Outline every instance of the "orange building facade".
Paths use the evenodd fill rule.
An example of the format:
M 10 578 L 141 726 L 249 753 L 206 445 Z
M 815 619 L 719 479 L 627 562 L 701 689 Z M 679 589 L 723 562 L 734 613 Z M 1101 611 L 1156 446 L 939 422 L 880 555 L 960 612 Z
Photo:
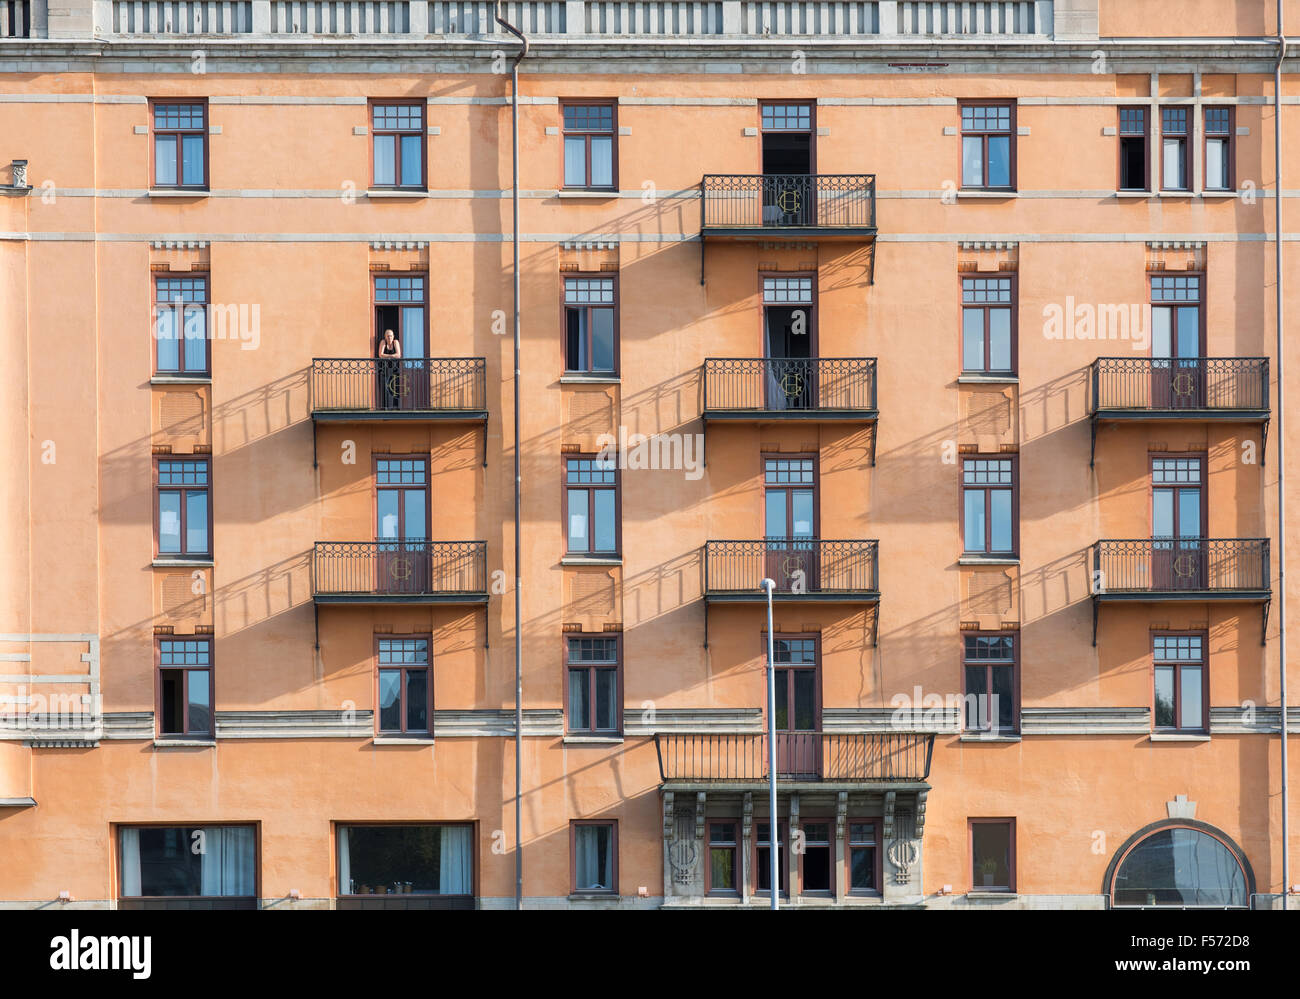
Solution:
M 1279 521 L 1277 481 L 1279 400 L 1296 394 L 1278 380 L 1274 205 L 1281 187 L 1287 262 L 1300 226 L 1274 150 L 1275 5 L 1249 2 L 504 3 L 531 46 L 519 69 L 520 435 L 514 433 L 510 65 L 520 48 L 479 3 L 138 3 L 0 4 L 0 306 L 0 567 L 0 907 L 483 908 L 514 906 L 520 850 L 524 907 L 744 907 L 768 905 L 773 824 L 782 897 L 800 907 L 1103 908 L 1125 906 L 1280 907 L 1284 879 Z M 1300 88 L 1286 63 L 1282 150 L 1300 148 Z M 522 582 L 522 754 L 515 729 L 515 559 Z M 775 739 L 768 745 L 768 638 L 774 652 Z M 515 450 L 521 460 L 521 549 L 515 553 Z M 779 775 L 776 823 L 768 811 L 769 758 Z M 770 637 L 763 578 L 775 581 Z

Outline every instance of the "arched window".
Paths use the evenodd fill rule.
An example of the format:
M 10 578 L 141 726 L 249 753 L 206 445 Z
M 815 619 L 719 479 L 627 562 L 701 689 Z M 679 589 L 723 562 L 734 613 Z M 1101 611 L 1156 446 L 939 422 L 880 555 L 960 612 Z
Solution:
M 1228 837 L 1204 824 L 1184 821 L 1159 823 L 1141 830 L 1122 847 L 1112 862 L 1107 886 L 1113 907 L 1248 907 L 1254 879 L 1242 853 Z

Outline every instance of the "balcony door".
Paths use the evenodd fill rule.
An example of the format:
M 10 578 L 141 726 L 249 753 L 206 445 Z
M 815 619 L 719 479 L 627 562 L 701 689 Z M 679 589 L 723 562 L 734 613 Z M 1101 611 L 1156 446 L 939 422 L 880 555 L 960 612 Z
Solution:
M 1152 275 L 1151 280 L 1152 311 L 1151 324 L 1152 373 L 1151 404 L 1154 409 L 1200 409 L 1206 405 L 1206 375 L 1202 359 L 1204 352 L 1200 277 L 1195 275 Z
M 779 777 L 801 779 L 817 779 L 821 771 L 821 743 L 819 731 L 820 702 L 818 688 L 818 645 L 816 637 L 785 637 L 774 640 L 775 666 L 775 715 L 777 768 Z
M 798 456 L 764 457 L 765 495 L 765 574 L 774 580 L 779 591 L 790 593 L 815 592 L 818 588 L 819 576 L 816 465 L 816 456 Z
M 376 324 L 375 335 L 377 366 L 377 397 L 379 408 L 387 410 L 422 410 L 430 408 L 430 370 L 427 360 L 427 284 L 424 275 L 394 275 L 378 275 L 374 279 Z M 401 347 L 401 359 L 385 356 L 382 347 L 386 330 L 392 330 Z
M 813 275 L 764 275 L 762 280 L 765 364 L 764 391 L 766 409 L 774 411 L 809 410 L 816 408 L 818 397 L 816 354 L 817 338 Z
M 1194 590 L 1206 588 L 1205 513 L 1203 471 L 1204 459 L 1197 456 L 1172 456 L 1151 458 L 1152 492 L 1152 587 L 1157 590 Z
M 763 225 L 768 226 L 812 226 L 816 224 L 815 184 L 813 176 L 815 168 L 815 125 L 814 106 L 810 103 L 771 102 L 760 104 Z
M 417 594 L 430 592 L 431 563 L 428 539 L 429 503 L 427 458 L 412 456 L 387 456 L 376 458 L 376 534 L 377 548 L 376 571 L 376 592 L 388 594 Z

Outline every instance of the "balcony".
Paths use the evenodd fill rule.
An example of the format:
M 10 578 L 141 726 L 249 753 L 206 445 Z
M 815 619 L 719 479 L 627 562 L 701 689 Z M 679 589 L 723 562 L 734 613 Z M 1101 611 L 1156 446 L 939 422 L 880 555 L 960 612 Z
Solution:
M 924 783 L 929 777 L 935 735 L 907 733 L 833 733 L 817 731 L 777 732 L 777 778 L 786 782 L 897 786 Z M 662 784 L 675 790 L 703 789 L 720 784 L 738 788 L 764 786 L 769 778 L 767 733 L 722 734 L 716 733 L 657 733 L 655 739 Z
M 876 358 L 711 358 L 705 360 L 703 376 L 703 417 L 705 422 L 755 422 L 788 421 L 839 423 L 873 423 L 878 419 Z M 874 466 L 874 433 L 872 462 Z
M 487 603 L 486 542 L 440 542 L 402 540 L 373 542 L 316 542 L 313 554 L 313 599 L 316 605 L 329 604 L 377 605 L 408 604 L 430 605 L 434 604 L 471 605 Z
M 1261 424 L 1265 439 L 1269 417 L 1269 362 L 1267 358 L 1176 358 L 1102 357 L 1091 365 L 1092 459 L 1095 464 L 1096 435 L 1098 422 L 1142 422 L 1181 420 Z
M 1153 539 L 1099 540 L 1093 548 L 1093 642 L 1096 646 L 1099 605 L 1106 602 L 1230 602 L 1262 604 L 1265 630 L 1271 596 L 1270 552 L 1268 539 L 1157 538 Z

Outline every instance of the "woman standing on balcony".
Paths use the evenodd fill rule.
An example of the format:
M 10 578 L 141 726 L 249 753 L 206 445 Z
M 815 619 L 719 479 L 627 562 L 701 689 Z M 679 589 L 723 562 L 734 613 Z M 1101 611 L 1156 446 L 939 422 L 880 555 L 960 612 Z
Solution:
M 392 329 L 385 329 L 378 350 L 378 374 L 384 409 L 399 409 L 399 400 L 401 393 L 399 360 L 402 356 L 401 346 Z

